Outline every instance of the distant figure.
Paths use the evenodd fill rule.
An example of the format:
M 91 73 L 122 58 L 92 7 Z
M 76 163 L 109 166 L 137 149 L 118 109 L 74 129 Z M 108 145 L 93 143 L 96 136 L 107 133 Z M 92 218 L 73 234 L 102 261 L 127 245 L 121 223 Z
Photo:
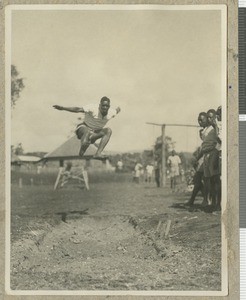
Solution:
M 118 106 L 116 109 L 110 108 L 110 99 L 106 97 L 102 97 L 99 106 L 94 104 L 87 105 L 82 107 L 65 107 L 57 105 L 52 106 L 59 110 L 63 110 L 76 113 L 84 113 L 85 115 L 83 123 L 78 124 L 76 130 L 76 134 L 78 138 L 81 142 L 81 146 L 79 154 L 82 158 L 90 144 L 94 144 L 96 140 L 101 139 L 101 140 L 94 158 L 103 158 L 102 153 L 110 138 L 113 131 L 109 128 L 104 128 L 104 127 L 108 121 L 116 116 L 120 112 L 120 108 Z
M 180 172 L 181 180 L 182 184 L 185 180 L 185 172 L 183 168 L 181 168 Z
M 146 167 L 146 181 L 150 183 L 151 183 L 153 175 L 154 166 L 152 164 L 148 164 Z
M 43 166 L 39 165 L 37 167 L 37 174 L 40 174 L 42 169 L 42 167 Z
M 176 154 L 175 150 L 173 150 L 172 153 L 172 155 L 168 157 L 168 161 L 167 162 L 170 168 L 170 172 L 171 186 L 172 191 L 174 191 L 176 187 L 177 182 L 177 178 L 180 174 L 179 170 L 181 163 L 180 157 Z
M 65 172 L 71 172 L 72 167 L 72 165 L 73 167 L 72 162 L 69 161 L 66 163 Z
M 123 163 L 121 159 L 117 162 L 116 167 L 117 172 L 122 172 L 123 168 Z
M 135 164 L 134 170 L 134 174 L 133 181 L 138 184 L 140 183 L 140 176 L 142 172 L 141 172 L 143 168 L 142 164 L 138 162 Z

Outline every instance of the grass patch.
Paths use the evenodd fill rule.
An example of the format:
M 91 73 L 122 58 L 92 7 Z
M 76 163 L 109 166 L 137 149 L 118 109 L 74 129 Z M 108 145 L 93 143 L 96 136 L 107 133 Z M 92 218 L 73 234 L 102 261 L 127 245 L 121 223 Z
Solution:
M 11 174 L 11 184 L 16 185 L 20 184 L 19 183 L 20 177 L 22 180 L 22 185 L 54 185 L 55 182 L 57 177 L 57 173 L 54 172 L 52 173 L 49 172 L 45 173 L 44 172 L 40 174 L 17 171 L 12 171 Z M 116 182 L 114 183 L 121 182 L 127 182 L 131 181 L 131 174 L 129 173 L 119 173 L 104 171 L 90 171 L 88 172 L 89 182 L 93 183 Z

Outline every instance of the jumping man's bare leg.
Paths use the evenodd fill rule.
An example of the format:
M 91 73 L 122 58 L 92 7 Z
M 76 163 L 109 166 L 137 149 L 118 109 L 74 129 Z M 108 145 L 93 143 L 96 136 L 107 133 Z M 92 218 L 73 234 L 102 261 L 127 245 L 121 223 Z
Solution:
M 90 139 L 89 141 L 90 134 L 90 130 L 87 128 L 83 128 L 83 132 L 84 131 L 82 136 L 80 140 L 81 140 L 81 145 L 79 153 L 79 157 L 80 156 L 82 157 L 86 151 L 90 144 Z
M 107 144 L 111 136 L 112 132 L 113 131 L 109 128 L 104 128 L 102 131 L 103 135 L 100 142 L 98 149 L 95 155 L 95 157 L 100 157 L 102 152 Z M 93 135 L 91 139 L 92 140 L 94 140 Z

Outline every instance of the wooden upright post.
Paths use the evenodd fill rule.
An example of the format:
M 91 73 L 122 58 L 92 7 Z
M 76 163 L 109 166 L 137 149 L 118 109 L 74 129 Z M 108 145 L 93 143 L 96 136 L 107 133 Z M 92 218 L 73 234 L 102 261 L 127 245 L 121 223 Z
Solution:
M 58 175 L 56 179 L 55 185 L 54 186 L 54 190 L 56 190 L 60 180 L 60 178 L 64 168 L 63 167 L 59 167 L 59 170 Z
M 162 146 L 161 163 L 161 182 L 160 182 L 162 187 L 165 187 L 166 185 L 166 152 L 165 145 L 166 147 L 165 142 L 165 126 L 167 125 L 163 124 L 162 127 Z
M 86 189 L 87 190 L 89 190 L 89 184 L 88 173 L 87 172 L 83 167 L 82 174 L 84 181 Z
M 146 122 L 150 125 L 161 126 L 162 130 L 162 148 L 161 159 L 161 163 L 160 186 L 165 187 L 166 185 L 166 161 L 165 137 L 165 127 L 167 126 L 190 127 L 194 127 L 198 128 L 199 127 L 198 125 L 180 124 L 161 124 Z

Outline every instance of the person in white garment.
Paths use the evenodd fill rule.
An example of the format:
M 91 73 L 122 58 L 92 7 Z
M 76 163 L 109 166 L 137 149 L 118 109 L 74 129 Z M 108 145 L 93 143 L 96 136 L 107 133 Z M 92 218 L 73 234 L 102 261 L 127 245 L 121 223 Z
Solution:
M 146 167 L 146 181 L 150 183 L 151 183 L 153 175 L 154 168 L 153 164 L 148 164 Z
M 140 162 L 136 162 L 134 169 L 134 173 L 133 182 L 137 183 L 138 185 L 140 182 L 140 177 L 142 173 L 143 167 L 141 163 Z
M 171 155 L 168 157 L 167 164 L 168 164 L 170 168 L 170 172 L 171 186 L 172 191 L 174 191 L 176 187 L 177 182 L 177 178 L 180 174 L 180 168 L 181 162 L 180 157 L 176 154 L 175 150 L 173 150 Z

